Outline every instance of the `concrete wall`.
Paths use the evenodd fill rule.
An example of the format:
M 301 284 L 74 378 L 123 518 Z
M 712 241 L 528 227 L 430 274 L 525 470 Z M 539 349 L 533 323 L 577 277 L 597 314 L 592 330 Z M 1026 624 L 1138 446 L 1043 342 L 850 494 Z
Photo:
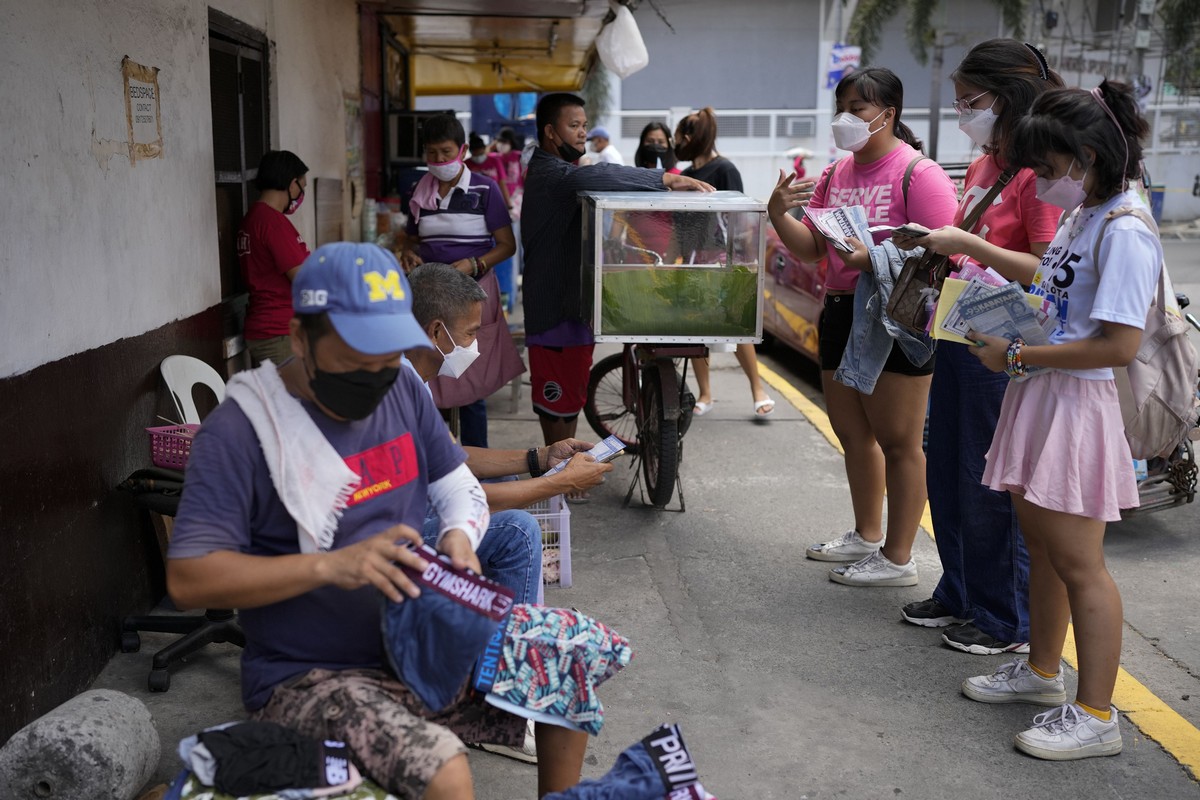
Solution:
M 820 14 L 818 0 L 758 0 L 752 3 L 736 3 L 725 0 L 658 0 L 658 4 L 676 32 L 671 32 L 648 3 L 642 3 L 634 15 L 650 55 L 650 65 L 622 82 L 622 106 L 625 110 L 669 108 L 679 106 L 726 108 L 811 108 L 816 105 L 815 56 L 819 48 L 818 18 Z
M 144 517 L 116 486 L 133 471 L 150 465 L 146 427 L 156 423 L 156 414 L 172 414 L 157 371 L 161 358 L 177 352 L 219 364 L 224 321 L 218 264 L 208 49 L 208 4 L 202 0 L 46 0 L 23 3 L 0 3 L 0 109 L 0 383 L 0 592 L 0 652 L 6 655 L 0 691 L 0 742 L 31 720 L 85 688 L 116 650 L 123 615 L 148 610 L 163 595 L 162 558 Z M 357 93 L 360 57 L 355 0 L 215 0 L 217 9 L 265 33 L 270 43 L 272 145 L 297 151 L 311 168 L 310 178 L 345 178 L 346 155 L 343 93 Z M 159 70 L 163 157 L 130 163 L 120 61 L 124 57 Z M 294 218 L 307 241 L 315 240 L 312 200 Z
M 201 0 L 99 0 L 87 3 L 47 0 L 36 3 L 9 3 L 0 16 L 0 107 L 6 108 L 0 162 L 0 229 L 5 243 L 0 258 L 0 378 L 191 316 L 220 302 L 208 66 L 208 3 Z M 312 168 L 312 177 L 343 177 L 345 170 L 343 92 L 357 92 L 359 69 L 356 10 L 354 0 L 216 0 L 216 8 L 266 33 L 272 46 L 272 145 L 296 151 Z M 122 56 L 158 69 L 163 147 L 162 157 L 129 163 L 121 64 Z M 294 218 L 307 241 L 315 236 L 311 203 Z

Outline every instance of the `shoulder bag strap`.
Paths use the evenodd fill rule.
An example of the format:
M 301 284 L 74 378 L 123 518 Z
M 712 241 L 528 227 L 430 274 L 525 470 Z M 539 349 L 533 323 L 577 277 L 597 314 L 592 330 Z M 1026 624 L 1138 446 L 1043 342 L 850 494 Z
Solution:
M 902 181 L 902 195 L 905 206 L 905 213 L 907 219 L 907 209 L 909 189 L 913 173 L 916 165 L 929 157 L 923 154 L 919 154 L 912 159 L 908 164 L 904 173 Z
M 1142 210 L 1131 206 L 1123 206 L 1107 212 L 1097 233 L 1093 251 L 1093 262 L 1096 266 L 1097 271 L 1100 271 L 1100 247 L 1104 233 L 1111 221 L 1121 216 L 1130 215 L 1140 220 L 1155 236 L 1159 236 L 1158 227 L 1152 217 Z M 1166 297 L 1165 289 L 1166 279 L 1166 266 L 1164 262 L 1160 268 L 1160 273 L 1158 282 L 1156 303 L 1158 308 L 1165 309 Z
M 999 175 L 995 183 L 984 196 L 975 206 L 970 214 L 958 225 L 961 229 L 969 231 L 977 222 L 999 193 L 1011 180 L 1015 174 L 1016 170 L 1006 170 Z

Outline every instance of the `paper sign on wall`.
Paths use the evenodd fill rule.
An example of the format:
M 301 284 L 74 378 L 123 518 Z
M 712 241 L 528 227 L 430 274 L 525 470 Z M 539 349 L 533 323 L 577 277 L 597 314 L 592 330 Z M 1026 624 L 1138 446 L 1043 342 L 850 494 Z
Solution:
M 131 165 L 135 165 L 138 159 L 159 158 L 162 154 L 162 142 L 159 87 L 157 77 L 159 69 L 138 64 L 125 55 L 121 62 L 123 77 Z

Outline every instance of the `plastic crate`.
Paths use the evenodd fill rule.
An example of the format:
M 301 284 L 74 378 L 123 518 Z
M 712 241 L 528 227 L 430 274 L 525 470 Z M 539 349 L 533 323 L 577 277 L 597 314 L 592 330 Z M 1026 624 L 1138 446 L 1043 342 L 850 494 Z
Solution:
M 543 584 L 564 588 L 570 587 L 572 583 L 570 544 L 570 510 L 561 494 L 534 504 L 526 509 L 539 523 L 542 532 L 543 550 Z
M 150 435 L 152 463 L 158 467 L 183 471 L 186 466 L 190 453 L 192 441 L 200 426 L 195 424 L 177 425 L 145 428 Z

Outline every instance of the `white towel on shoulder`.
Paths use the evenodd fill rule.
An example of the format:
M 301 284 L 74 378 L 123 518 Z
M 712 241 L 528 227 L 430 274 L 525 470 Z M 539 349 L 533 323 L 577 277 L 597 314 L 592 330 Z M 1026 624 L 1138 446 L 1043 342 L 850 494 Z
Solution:
M 330 550 L 342 512 L 362 478 L 348 467 L 305 410 L 299 400 L 287 391 L 273 363 L 266 361 L 257 369 L 238 373 L 228 382 L 227 395 L 237 403 L 252 424 L 263 451 L 273 483 L 285 507 L 296 522 L 299 530 L 299 545 L 302 554 Z

